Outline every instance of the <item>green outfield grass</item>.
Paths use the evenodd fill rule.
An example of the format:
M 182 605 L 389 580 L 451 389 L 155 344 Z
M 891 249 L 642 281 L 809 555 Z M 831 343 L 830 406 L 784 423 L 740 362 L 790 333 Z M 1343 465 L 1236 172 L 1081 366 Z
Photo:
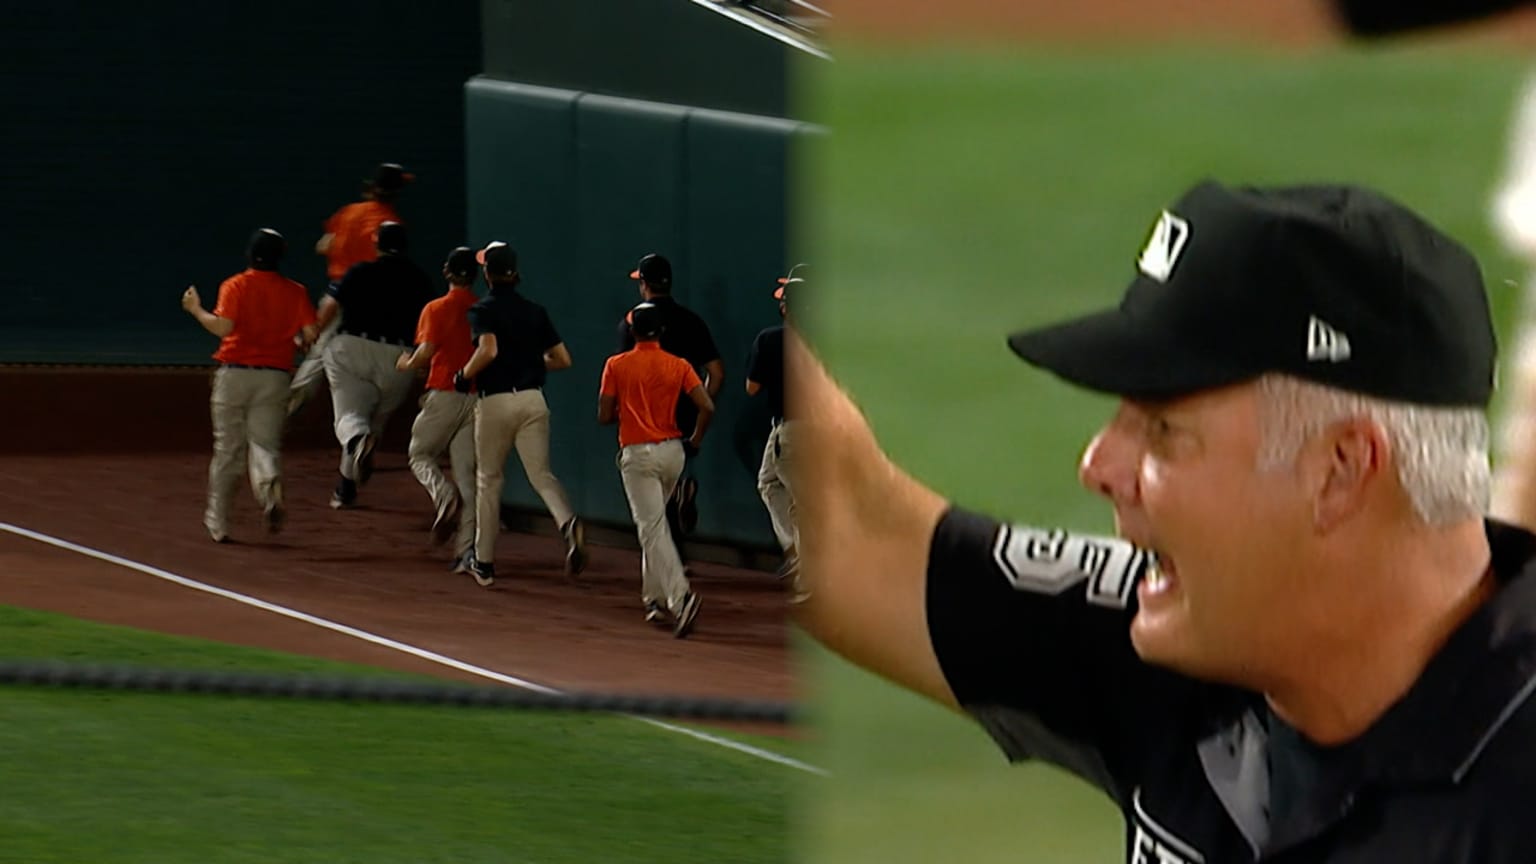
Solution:
M 900 463 L 959 503 L 1010 518 L 1093 531 L 1113 530 L 1107 508 L 1075 485 L 1075 459 L 1112 402 L 1071 388 L 1015 360 L 1003 342 L 1008 331 L 1113 303 L 1134 271 L 1134 260 L 1158 211 L 1197 179 L 1208 175 L 1229 182 L 1353 181 L 1377 186 L 1423 212 L 1479 254 L 1502 330 L 1507 334 L 1524 269 L 1498 249 L 1488 228 L 1487 201 L 1502 169 L 1507 123 L 1526 58 L 1428 48 L 1318 51 L 1301 57 L 1196 47 L 1059 54 L 1016 48 L 880 48 L 844 45 L 807 94 L 831 133 L 801 177 L 813 203 L 800 230 L 821 272 L 811 330 L 831 368 L 866 410 L 883 444 Z M 816 651 L 809 651 L 829 780 L 804 805 L 816 862 L 1107 862 L 1121 860 L 1121 827 L 1115 810 L 1083 784 L 1046 767 L 1010 767 L 978 729 Z
M 0 698 L 0 860 L 34 862 L 478 862 L 780 862 L 787 858 L 789 798 L 798 772 L 621 717 L 190 696 L 65 691 L 3 687 Z M 0 606 L 0 655 L 268 672 L 383 675 L 379 670 L 90 623 Z M 780 742 L 735 735 L 771 750 Z

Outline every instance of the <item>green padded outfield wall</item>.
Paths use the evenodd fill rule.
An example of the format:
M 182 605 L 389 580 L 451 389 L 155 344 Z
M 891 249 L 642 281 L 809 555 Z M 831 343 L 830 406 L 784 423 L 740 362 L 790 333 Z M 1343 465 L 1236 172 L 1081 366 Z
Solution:
M 477 244 L 501 238 L 518 250 L 526 294 L 546 305 L 575 359 L 574 368 L 552 374 L 546 394 L 552 410 L 552 465 L 588 519 L 627 523 L 627 506 L 613 458 L 617 450 L 615 429 L 594 423 L 602 363 L 616 350 L 617 324 L 640 296 L 628 275 L 641 255 L 652 251 L 666 254 L 675 265 L 674 296 L 706 318 L 722 352 L 727 378 L 718 401 L 718 417 L 697 463 L 702 506 L 698 538 L 772 548 L 769 521 L 755 489 L 755 471 L 767 427 L 758 406 L 744 393 L 745 362 L 755 334 L 779 321 L 772 290 L 789 264 L 789 155 L 799 142 L 822 134 L 820 128 L 796 121 L 542 87 L 481 77 L 466 85 L 470 237 Z M 542 508 L 513 459 L 508 471 L 507 500 L 519 506 Z
M 363 179 L 380 160 L 402 161 L 420 177 L 401 204 L 413 227 L 412 255 L 430 271 L 465 234 L 463 86 L 481 67 L 480 0 L 260 0 L 122 2 L 67 0 L 6 0 L 3 17 L 4 85 L 0 91 L 6 133 L 0 137 L 0 291 L 0 360 L 52 362 L 207 363 L 215 345 L 177 306 L 181 288 L 196 281 L 210 305 L 220 280 L 243 267 L 243 245 L 254 227 L 270 224 L 291 241 L 287 272 L 319 294 L 324 278 L 323 260 L 311 251 L 323 221 L 335 208 L 356 198 Z

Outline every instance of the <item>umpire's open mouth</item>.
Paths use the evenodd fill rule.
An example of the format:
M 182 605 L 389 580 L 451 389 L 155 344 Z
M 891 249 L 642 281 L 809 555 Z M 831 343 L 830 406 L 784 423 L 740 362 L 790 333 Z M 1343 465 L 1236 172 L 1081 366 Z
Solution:
M 1150 554 L 1148 565 L 1137 589 L 1138 599 L 1143 606 L 1169 595 L 1177 588 L 1177 573 L 1172 560 L 1154 550 Z

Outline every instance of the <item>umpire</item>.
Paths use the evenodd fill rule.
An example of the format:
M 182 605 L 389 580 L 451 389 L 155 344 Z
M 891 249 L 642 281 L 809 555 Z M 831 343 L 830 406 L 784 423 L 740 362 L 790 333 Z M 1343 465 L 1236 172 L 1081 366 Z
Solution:
M 673 269 L 668 258 L 652 252 L 642 257 L 629 277 L 638 282 L 641 299 L 655 307 L 663 328 L 660 343 L 662 350 L 686 360 L 700 377 L 711 400 L 716 399 L 724 383 L 723 361 L 708 326 L 698 314 L 676 301 L 673 296 Z M 688 475 L 686 468 L 667 504 L 667 521 L 674 537 L 679 538 L 694 531 L 697 523 L 697 481 Z M 676 420 L 680 429 L 693 429 L 699 414 L 691 399 L 678 401 Z M 636 342 L 627 314 L 619 324 L 619 353 L 634 349 Z M 690 449 L 689 458 L 697 454 Z
M 376 233 L 378 259 L 353 266 L 322 302 L 317 328 L 323 331 L 335 315 L 342 317 L 337 333 L 325 350 L 325 368 L 333 405 L 335 435 L 342 448 L 338 481 L 331 499 L 331 508 L 342 509 L 354 506 L 359 486 L 367 482 L 372 473 L 373 450 L 391 415 L 407 397 L 414 375 L 395 366 L 402 349 L 413 348 L 417 321 L 423 307 L 436 296 L 429 276 L 406 257 L 407 232 L 401 223 L 385 222 Z

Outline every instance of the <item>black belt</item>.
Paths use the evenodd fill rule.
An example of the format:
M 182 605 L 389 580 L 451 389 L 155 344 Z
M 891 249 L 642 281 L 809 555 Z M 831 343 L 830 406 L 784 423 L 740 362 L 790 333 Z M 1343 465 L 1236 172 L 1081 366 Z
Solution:
M 270 366 L 252 365 L 233 363 L 222 363 L 223 368 L 257 370 L 282 372 L 288 374 L 291 370 L 279 367 Z
M 533 387 L 510 388 L 501 390 L 487 391 L 479 391 L 476 395 L 480 398 L 503 394 L 514 394 L 519 392 L 532 391 L 538 391 L 542 389 L 542 386 L 531 386 Z
M 413 343 L 408 340 L 404 340 L 363 332 L 358 332 L 342 329 L 338 331 L 338 335 L 342 334 L 390 345 L 405 347 L 413 347 Z

